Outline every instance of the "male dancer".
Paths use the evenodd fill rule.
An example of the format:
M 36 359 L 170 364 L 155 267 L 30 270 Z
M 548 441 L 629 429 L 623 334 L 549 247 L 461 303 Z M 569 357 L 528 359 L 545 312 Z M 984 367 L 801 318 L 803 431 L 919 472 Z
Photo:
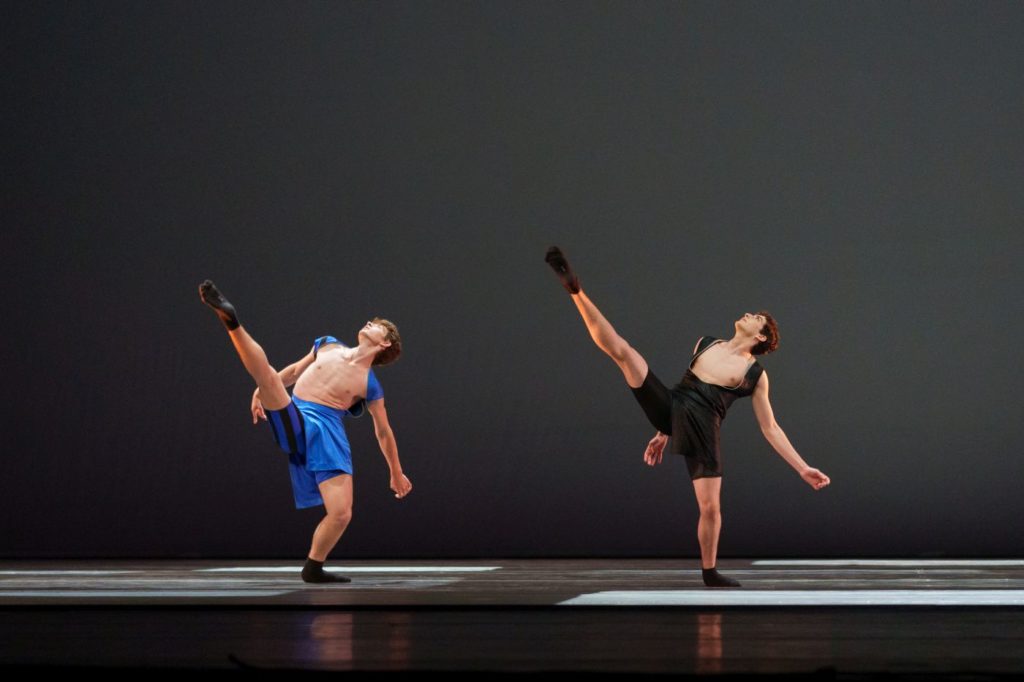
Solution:
M 729 340 L 701 337 L 698 341 L 688 370 L 680 383 L 670 390 L 651 372 L 645 359 L 620 336 L 581 289 L 577 278 L 559 247 L 550 247 L 545 258 L 572 297 L 595 344 L 616 363 L 648 418 L 658 431 L 647 447 L 643 458 L 650 467 L 659 464 L 671 434 L 672 451 L 685 456 L 700 511 L 698 537 L 701 551 L 703 580 L 707 587 L 740 587 L 740 582 L 722 575 L 716 570 L 717 548 L 721 526 L 720 497 L 722 471 L 719 448 L 719 428 L 728 408 L 736 398 L 752 395 L 754 411 L 764 436 L 777 452 L 817 491 L 831 483 L 824 473 L 807 465 L 795 450 L 774 418 L 768 395 L 769 387 L 767 374 L 753 356 L 772 352 L 778 345 L 777 325 L 768 313 L 745 314 L 734 323 L 734 336 Z
M 257 383 L 252 405 L 254 424 L 259 417 L 270 422 L 278 445 L 289 455 L 289 465 L 296 508 L 324 505 L 327 513 L 315 530 L 302 578 L 306 582 L 350 582 L 349 577 L 323 572 L 323 564 L 351 520 L 353 491 L 351 454 L 341 418 L 346 415 L 360 416 L 365 408 L 372 416 L 378 442 L 390 469 L 390 486 L 397 498 L 404 498 L 413 486 L 402 470 L 393 433 L 389 425 L 381 387 L 370 367 L 394 362 L 401 353 L 401 341 L 394 323 L 377 318 L 368 322 L 358 333 L 358 346 L 349 349 L 330 336 L 318 338 L 309 354 L 278 373 L 269 363 L 263 350 L 239 324 L 235 310 L 209 279 L 199 286 L 200 297 L 221 319 L 245 368 Z M 294 384 L 293 397 L 285 389 Z

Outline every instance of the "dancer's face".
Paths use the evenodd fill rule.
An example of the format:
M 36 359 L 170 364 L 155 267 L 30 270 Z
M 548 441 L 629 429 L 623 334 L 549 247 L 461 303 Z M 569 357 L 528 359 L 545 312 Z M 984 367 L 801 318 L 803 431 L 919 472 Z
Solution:
M 759 314 L 746 313 L 735 322 L 735 327 L 737 331 L 749 336 L 761 337 L 761 331 L 764 327 L 766 323 L 766 318 Z
M 391 342 L 387 340 L 388 329 L 381 324 L 369 320 L 359 332 L 358 335 L 361 338 L 365 337 L 367 341 L 374 345 L 382 345 L 386 347 L 391 345 Z

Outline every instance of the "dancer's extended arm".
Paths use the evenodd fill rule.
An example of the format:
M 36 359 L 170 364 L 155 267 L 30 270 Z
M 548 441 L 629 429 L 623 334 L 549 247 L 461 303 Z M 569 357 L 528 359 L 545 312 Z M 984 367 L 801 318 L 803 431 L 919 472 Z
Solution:
M 396 498 L 403 498 L 411 491 L 412 485 L 408 478 L 404 475 L 398 455 L 397 445 L 389 423 L 383 399 L 367 401 L 367 409 L 372 417 L 374 422 L 375 433 L 380 447 L 390 469 L 390 487 L 395 493 Z
M 769 399 L 769 384 L 767 372 L 763 372 L 758 382 L 752 397 L 754 413 L 764 436 L 780 456 L 796 470 L 804 480 L 816 490 L 820 490 L 831 483 L 829 477 L 817 469 L 810 467 L 799 455 L 775 419 Z

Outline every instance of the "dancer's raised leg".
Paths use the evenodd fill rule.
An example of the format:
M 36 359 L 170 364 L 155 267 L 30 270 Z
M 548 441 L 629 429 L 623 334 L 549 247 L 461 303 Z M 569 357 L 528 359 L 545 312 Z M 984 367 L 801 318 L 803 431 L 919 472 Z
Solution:
M 648 372 L 648 365 L 644 358 L 621 337 L 582 290 L 577 294 L 573 294 L 572 298 L 580 313 L 595 344 L 617 364 L 631 388 L 640 388 Z
M 276 410 L 285 408 L 290 403 L 290 398 L 277 371 L 270 365 L 262 348 L 246 331 L 239 323 L 235 309 L 210 280 L 206 280 L 199 287 L 199 293 L 203 302 L 214 310 L 225 326 L 232 342 L 246 370 L 253 378 L 259 387 L 260 399 L 265 409 Z
M 578 278 L 572 269 L 563 253 L 556 247 L 550 247 L 545 259 L 561 280 L 579 311 L 595 344 L 617 364 L 631 388 L 638 388 L 643 384 L 648 372 L 648 366 L 644 358 L 621 337 L 580 287 Z

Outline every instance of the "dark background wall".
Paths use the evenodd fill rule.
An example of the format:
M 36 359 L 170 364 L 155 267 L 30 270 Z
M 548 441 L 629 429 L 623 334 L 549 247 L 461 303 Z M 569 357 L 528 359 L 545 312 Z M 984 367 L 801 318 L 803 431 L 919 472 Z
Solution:
M 652 432 L 614 366 L 592 346 L 574 308 L 541 259 L 548 244 L 563 245 L 592 297 L 667 382 L 679 378 L 699 334 L 728 335 L 737 314 L 765 307 L 780 319 L 782 348 L 766 359 L 776 416 L 804 457 L 833 477 L 830 489 L 813 493 L 761 438 L 748 401 L 737 403 L 724 425 L 724 556 L 1022 555 L 1020 370 L 1024 75 L 1024 5 L 1017 3 L 467 3 L 9 3 L 2 8 L 2 363 L 4 378 L 0 535 L 2 556 L 302 556 L 320 512 L 293 510 L 284 460 L 265 427 L 248 423 L 251 385 L 218 322 L 199 302 L 195 285 L 208 276 L 219 283 L 278 368 L 300 357 L 318 334 L 347 338 L 375 313 L 398 321 L 407 351 L 399 364 L 379 372 L 413 495 L 396 502 L 368 418 L 349 424 L 357 471 L 355 518 L 337 553 L 346 556 L 694 556 L 696 507 L 682 460 L 648 470 L 640 456 Z

